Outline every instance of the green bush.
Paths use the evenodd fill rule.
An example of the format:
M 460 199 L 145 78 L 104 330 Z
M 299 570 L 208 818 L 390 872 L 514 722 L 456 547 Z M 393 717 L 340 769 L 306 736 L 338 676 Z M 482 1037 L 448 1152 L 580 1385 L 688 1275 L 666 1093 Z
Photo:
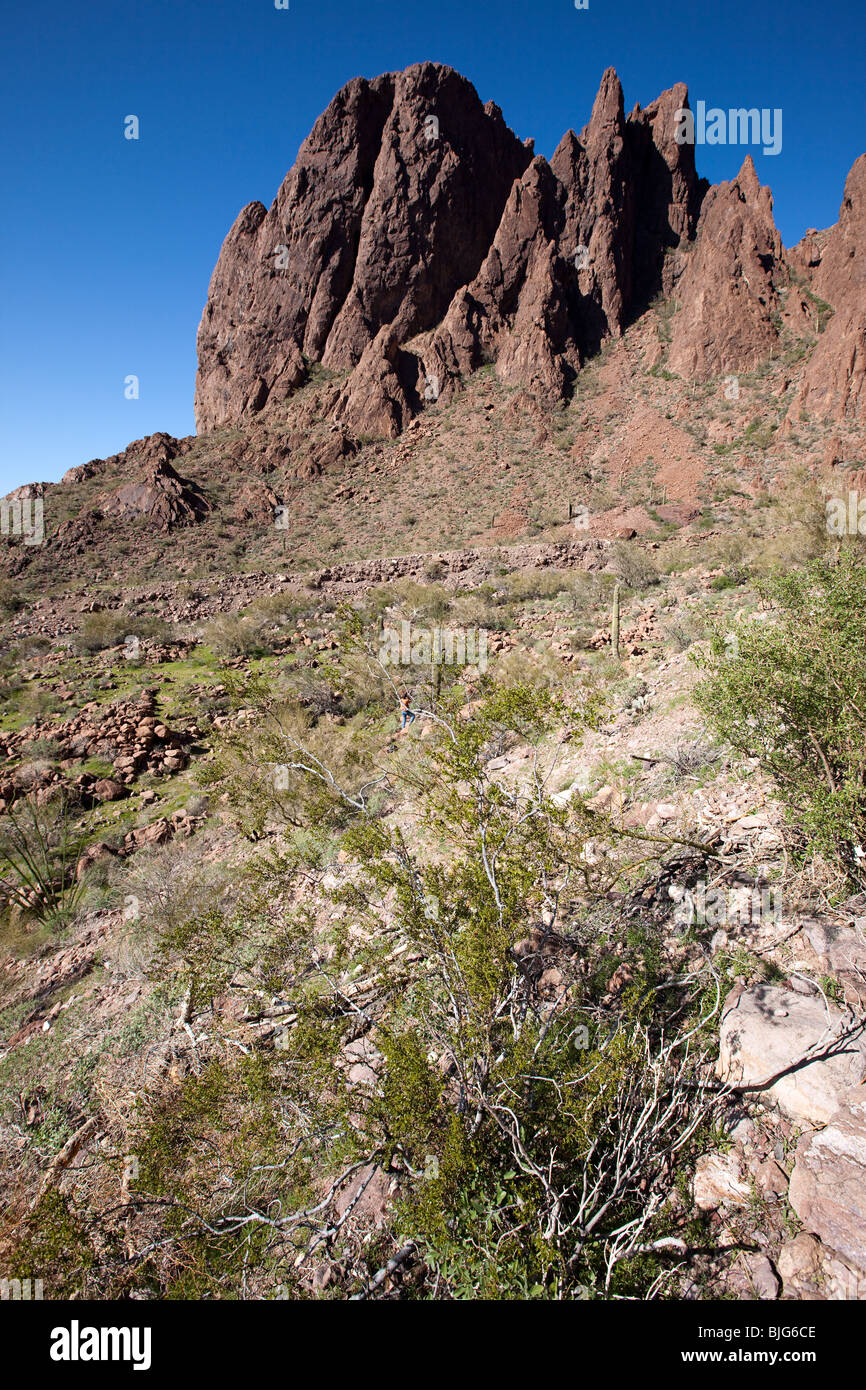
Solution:
M 206 625 L 203 636 L 203 640 L 219 658 L 227 660 L 264 654 L 268 648 L 262 636 L 262 621 L 254 616 L 231 614 L 221 614 L 213 619 Z
M 20 1225 L 11 1263 L 11 1276 L 20 1279 L 41 1279 L 44 1285 L 45 1296 L 58 1300 L 93 1297 L 95 1292 L 90 1283 L 96 1260 L 96 1255 L 87 1231 L 66 1197 L 50 1186 L 33 1210 Z
M 6 618 L 18 612 L 24 604 L 25 600 L 17 586 L 7 579 L 1 579 L 0 584 L 0 617 Z
M 395 1001 L 378 1034 L 388 1064 L 381 1093 L 367 1111 L 368 1147 L 375 1141 L 421 1179 L 407 1189 L 398 1225 L 398 1239 L 416 1242 L 433 1283 L 453 1298 L 488 1298 L 641 1296 L 659 1272 L 657 1260 L 643 1260 L 644 1245 L 662 1233 L 654 1214 L 665 1188 L 692 1148 L 706 1108 L 700 1057 L 663 1040 L 662 997 L 652 989 L 642 946 L 636 951 L 633 989 L 610 1013 L 601 1006 L 614 967 L 600 956 L 546 1008 L 521 962 L 545 900 L 543 885 L 567 882 L 580 868 L 590 824 L 578 798 L 563 812 L 536 786 L 516 794 L 488 775 L 485 764 L 507 731 L 537 744 L 565 713 L 555 698 L 526 686 L 493 691 L 466 721 L 443 709 L 447 733 L 424 754 L 417 770 L 425 826 L 436 845 L 450 847 L 444 860 L 384 821 L 358 820 L 343 837 L 343 848 L 365 868 L 366 881 L 345 894 L 350 913 L 362 911 L 370 938 L 387 942 L 388 915 L 394 910 L 402 938 L 427 968 L 408 979 L 402 958 L 378 948 L 383 993 Z M 587 967 L 597 933 L 579 918 L 576 901 L 567 930 Z M 394 902 L 387 915 L 375 905 Z
M 327 715 L 316 721 L 263 683 L 242 682 L 236 693 L 258 716 L 237 753 L 237 778 L 252 783 L 268 764 L 286 763 L 289 835 L 261 846 L 234 892 L 190 915 L 165 858 L 155 889 L 163 927 L 150 969 L 197 1054 L 193 1073 L 147 1086 L 120 1152 L 138 1160 L 115 1226 L 135 1255 L 87 1273 L 87 1288 L 134 1289 L 169 1298 L 267 1296 L 280 1286 L 310 1297 L 315 1268 L 328 1261 L 328 1297 L 395 1297 L 381 1276 L 396 1247 L 412 1252 L 398 1297 L 556 1299 L 655 1296 L 675 1275 L 684 1222 L 667 1200 L 705 1146 L 711 1067 L 700 1036 L 718 1007 L 718 988 L 702 1007 L 700 981 L 667 958 L 660 924 L 623 915 L 615 883 L 644 876 L 646 845 L 627 863 L 633 837 L 575 797 L 561 806 L 548 788 L 563 726 L 575 734 L 591 723 L 593 704 L 530 686 L 486 687 L 468 705 L 456 688 L 442 696 L 430 734 L 375 757 Z M 496 759 L 515 742 L 534 747 L 533 775 L 516 781 L 497 776 Z M 390 1193 L 377 1233 L 360 1197 L 378 1173 Z M 352 1046 L 363 1038 L 374 1048 L 373 1077 L 354 1077 Z M 381 814 L 381 798 L 403 798 L 401 818 Z M 244 1001 L 242 1018 L 225 995 Z
M 89 654 L 121 644 L 132 629 L 130 625 L 131 619 L 115 611 L 102 611 L 85 615 L 80 628 L 73 640 L 76 651 L 80 654 Z
M 740 621 L 728 632 L 716 632 L 708 652 L 694 658 L 707 675 L 695 696 L 721 736 L 738 752 L 758 759 L 780 784 L 791 815 L 819 851 L 841 860 L 853 881 L 862 886 L 866 879 L 861 863 L 861 847 L 866 846 L 866 664 L 866 573 L 852 546 L 844 548 L 837 562 L 819 559 L 792 573 L 778 572 L 757 586 L 769 608 L 766 621 Z
M 84 838 L 74 822 L 69 797 L 64 794 L 46 807 L 37 807 L 29 797 L 23 797 L 7 810 L 0 822 L 0 872 L 7 877 L 0 887 L 0 895 L 31 912 L 37 920 L 51 924 L 61 925 L 73 916 L 79 905 L 85 886 L 77 877 L 79 863 L 84 847 Z
M 167 642 L 174 636 L 174 628 L 154 615 L 138 615 L 120 610 L 104 610 L 85 615 L 78 633 L 72 639 L 76 651 L 83 656 L 123 644 L 128 636 Z
M 660 578 L 658 570 L 650 557 L 643 551 L 635 547 L 634 543 L 620 542 L 613 547 L 612 558 L 617 575 L 630 589 L 641 590 L 659 583 Z

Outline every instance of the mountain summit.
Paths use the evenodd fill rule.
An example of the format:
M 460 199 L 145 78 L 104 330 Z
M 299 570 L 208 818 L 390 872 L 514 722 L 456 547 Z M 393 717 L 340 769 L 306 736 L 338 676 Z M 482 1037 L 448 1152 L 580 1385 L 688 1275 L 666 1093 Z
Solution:
M 678 301 L 669 363 L 679 374 L 696 379 L 749 369 L 773 349 L 784 326 L 805 333 L 813 315 L 807 285 L 824 261 L 838 298 L 856 290 L 839 263 L 862 251 L 862 158 L 852 171 L 838 231 L 788 261 L 773 219 L 771 191 L 760 185 L 749 155 L 736 178 L 712 188 L 696 174 L 693 144 L 678 142 L 679 113 L 688 108 L 688 89 L 680 83 L 625 117 L 621 84 L 612 67 L 604 73 L 589 122 L 578 135 L 569 129 L 549 162 L 508 129 L 496 104 L 483 105 L 471 84 L 451 68 L 430 62 L 344 86 L 315 124 L 269 210 L 256 201 L 242 209 L 221 250 L 200 326 L 195 406 L 198 432 L 239 424 L 283 404 L 305 380 L 312 362 L 349 374 L 334 408 L 334 418 L 352 435 L 396 436 L 429 401 L 452 396 L 468 373 L 491 361 L 501 381 L 526 387 L 549 404 L 565 397 L 583 362 L 644 312 L 657 294 Z M 818 364 L 819 388 L 809 388 L 827 410 L 860 411 L 865 319 L 854 302 L 840 318 L 830 360 Z M 837 384 L 833 360 L 845 375 Z

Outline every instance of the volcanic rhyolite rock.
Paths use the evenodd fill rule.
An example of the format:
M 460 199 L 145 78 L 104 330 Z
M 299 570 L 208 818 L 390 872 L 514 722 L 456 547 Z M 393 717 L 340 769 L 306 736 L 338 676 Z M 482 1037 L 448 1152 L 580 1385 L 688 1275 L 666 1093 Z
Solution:
M 796 1162 L 791 1179 L 789 1198 L 792 1207 L 808 1231 L 818 1236 L 825 1245 L 838 1252 L 857 1269 L 866 1272 L 866 1087 L 859 1085 L 845 1094 L 838 1109 L 819 1133 L 804 1136 L 798 1145 Z
M 237 420 L 287 396 L 304 376 L 304 356 L 336 368 L 354 367 L 382 327 L 392 325 L 401 342 L 439 322 L 456 290 L 474 276 L 489 246 L 512 183 L 528 164 L 532 153 L 508 130 L 496 105 L 482 105 L 472 85 L 452 69 L 425 63 L 369 81 L 357 78 L 344 87 L 316 123 L 269 211 L 257 202 L 244 208 L 228 237 L 214 273 L 200 329 L 196 413 L 199 431 Z
M 195 442 L 194 437 L 179 439 L 162 432 L 132 442 L 122 453 L 103 459 L 95 459 L 65 472 L 61 485 L 79 485 L 95 477 L 114 474 L 124 479 L 120 486 L 106 489 L 91 506 L 58 527 L 57 541 L 61 549 L 80 553 L 98 543 L 103 526 L 144 516 L 157 530 L 166 531 L 201 521 L 211 510 L 210 503 L 197 483 L 180 475 L 171 463 L 186 454 Z
M 194 523 L 209 511 L 209 504 L 197 483 L 179 476 L 168 461 L 155 461 L 146 465 L 141 476 L 124 484 L 102 500 L 100 510 L 105 517 L 146 517 L 161 530 Z
M 507 129 L 497 106 L 482 104 L 470 83 L 448 67 L 424 62 L 402 72 L 349 82 L 319 118 L 270 209 L 253 202 L 243 209 L 222 247 L 199 331 L 196 416 L 199 432 L 243 423 L 279 407 L 306 378 L 312 361 L 350 376 L 332 389 L 331 416 L 350 437 L 394 437 L 429 403 L 450 398 L 468 373 L 492 361 L 502 382 L 522 385 L 547 404 L 565 398 L 585 359 L 643 313 L 657 294 L 677 300 L 668 367 L 696 379 L 748 370 L 777 348 L 783 328 L 808 333 L 812 302 L 802 290 L 807 280 L 837 308 L 802 386 L 800 402 L 823 414 L 851 415 L 862 410 L 866 364 L 866 312 L 862 290 L 865 157 L 851 170 L 838 228 L 806 238 L 788 260 L 773 219 L 771 191 L 760 185 L 750 155 L 735 178 L 712 189 L 696 175 L 693 145 L 678 142 L 679 114 L 689 103 L 683 83 L 625 117 L 622 90 L 613 68 L 604 73 L 589 121 L 579 136 L 568 130 L 549 163 Z
M 790 415 L 797 419 L 803 409 L 824 417 L 862 421 L 866 416 L 866 155 L 859 156 L 847 178 L 838 223 L 827 232 L 809 235 L 792 251 L 791 258 L 809 281 L 813 293 L 834 310 L 830 319 L 819 303 L 811 307 L 818 340 Z
M 244 208 L 221 250 L 200 328 L 196 415 L 199 431 L 244 420 L 281 401 L 304 379 L 306 360 L 354 372 L 335 412 L 353 432 L 393 434 L 454 378 L 494 353 L 503 379 L 540 386 L 543 394 L 561 396 L 585 352 L 594 351 L 606 332 L 620 333 L 633 307 L 642 307 L 663 282 L 664 251 L 695 232 L 701 192 L 691 147 L 675 143 L 675 111 L 688 100 L 684 86 L 673 88 L 645 110 L 624 117 L 621 85 L 612 69 L 605 73 L 590 120 L 580 137 L 568 132 L 549 165 L 508 130 L 497 107 L 482 105 L 471 84 L 448 67 L 425 62 L 393 75 L 349 82 L 320 117 L 269 212 L 258 202 Z M 406 351 L 410 339 L 443 325 L 427 353 Z
M 787 283 L 780 238 L 773 219 L 771 190 L 760 185 L 750 154 L 735 179 L 712 188 L 704 201 L 697 240 L 676 290 L 683 306 L 676 316 L 668 366 L 683 376 L 704 378 L 727 371 L 736 372 L 750 368 L 769 354 L 778 340 L 779 282 Z
M 494 358 L 498 377 L 507 383 L 525 385 L 547 401 L 562 399 L 585 357 L 597 350 L 606 334 L 620 335 L 629 320 L 642 311 L 655 293 L 671 286 L 664 253 L 695 233 L 702 189 L 695 172 L 692 146 L 676 144 L 674 112 L 688 102 L 685 86 L 674 87 L 644 111 L 637 106 L 626 121 L 621 86 L 612 68 L 605 73 L 589 121 L 580 136 L 567 132 L 549 163 L 538 156 L 512 191 L 492 248 L 474 282 L 459 292 L 424 358 L 427 378 L 447 393 L 454 379 Z
M 761 984 L 747 990 L 735 988 L 725 1001 L 721 1019 L 718 1070 L 724 1082 L 733 1088 L 744 1087 L 777 1105 L 790 1120 L 811 1125 L 827 1124 L 845 1092 L 866 1079 L 866 1032 L 848 1027 L 846 1015 L 817 996 L 805 997 L 779 987 Z

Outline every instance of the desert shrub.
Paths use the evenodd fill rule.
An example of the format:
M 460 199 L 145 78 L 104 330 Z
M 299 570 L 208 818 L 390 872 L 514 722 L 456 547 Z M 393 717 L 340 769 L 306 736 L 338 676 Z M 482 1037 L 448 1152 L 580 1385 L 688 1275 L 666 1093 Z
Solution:
M 74 914 L 85 886 L 77 878 L 77 868 L 84 846 L 83 837 L 75 822 L 69 797 L 62 795 L 44 807 L 37 807 L 30 797 L 21 798 L 0 817 L 0 872 L 5 876 L 0 891 L 7 902 L 16 903 L 42 922 L 61 924 Z
M 64 703 L 56 692 L 35 681 L 25 684 L 16 702 L 22 718 L 28 723 L 34 722 L 41 717 L 51 719 L 61 713 L 65 708 Z
M 284 625 L 294 622 L 301 616 L 309 616 L 310 604 L 302 600 L 297 594 L 287 590 L 282 590 L 275 593 L 260 596 L 246 609 L 246 614 L 251 620 Z
M 598 1029 L 596 1011 L 611 970 L 587 971 L 587 987 L 564 985 L 549 1008 L 543 1007 L 522 964 L 524 945 L 549 893 L 580 861 L 589 829 L 578 800 L 568 812 L 557 811 L 539 785 L 514 793 L 484 773 L 487 751 L 505 728 L 534 744 L 563 712 L 546 692 L 515 686 L 492 693 L 469 721 L 453 720 L 421 775 L 426 822 L 449 856 L 431 859 L 386 822 L 357 821 L 343 841 L 371 883 L 350 904 L 396 901 L 402 939 L 428 963 L 425 971 L 400 992 L 380 1036 L 387 1066 L 380 1100 L 369 1120 L 384 1143 L 424 1178 L 406 1192 L 398 1236 L 418 1243 L 432 1280 L 443 1279 L 452 1297 L 570 1297 L 580 1285 L 600 1295 L 644 1289 L 656 1274 L 634 1258 L 653 1226 L 654 1201 L 639 1194 L 658 1190 L 693 1140 L 703 1112 L 699 1060 L 667 1053 L 638 986 L 607 1029 Z M 672 1103 L 664 1118 L 652 1101 L 660 1086 Z M 608 1165 L 617 1145 L 634 1158 Z M 580 934 L 579 918 L 571 917 L 569 931 Z M 638 1117 L 652 1117 L 644 1135 Z
M 263 637 L 261 620 L 256 616 L 232 614 L 220 614 L 212 619 L 205 627 L 203 634 L 203 640 L 219 658 L 231 660 L 237 658 L 266 654 L 267 645 Z
M 26 601 L 20 591 L 20 587 L 7 579 L 1 579 L 0 584 L 0 617 L 8 617 L 19 611 Z
M 79 631 L 73 638 L 74 647 L 79 654 L 91 654 L 97 651 L 120 645 L 128 634 L 134 630 L 131 618 L 115 610 L 106 610 L 87 614 L 83 618 Z
M 134 857 L 129 868 L 114 872 L 113 881 L 122 889 L 131 911 L 130 916 L 148 934 L 158 934 L 178 929 L 191 919 L 217 907 L 230 887 L 233 869 L 223 856 L 211 863 L 205 858 L 206 842 L 198 835 L 195 854 L 190 852 L 190 845 L 182 839 L 175 839 L 164 845 L 141 849 Z
M 510 613 L 494 599 L 492 587 L 484 585 L 478 590 L 455 595 L 451 603 L 448 615 L 448 623 L 457 628 L 467 629 L 472 628 L 483 629 L 489 632 L 510 630 L 511 622 Z
M 631 589 L 642 590 L 658 583 L 660 578 L 658 569 L 647 553 L 626 542 L 619 542 L 613 547 L 612 560 L 616 573 L 622 582 Z
M 168 642 L 174 637 L 174 627 L 154 615 L 140 614 L 118 610 L 104 610 L 85 615 L 78 633 L 73 638 L 73 645 L 78 654 L 85 655 L 123 644 L 128 636 L 137 636 L 140 640 L 151 639 L 160 642 Z
M 700 1012 L 704 979 L 666 975 L 657 931 L 639 931 L 609 904 L 610 872 L 586 859 L 590 839 L 613 828 L 575 797 L 566 808 L 552 802 L 543 765 L 549 740 L 564 723 L 583 727 L 581 711 L 548 691 L 518 687 L 491 690 L 467 712 L 455 692 L 443 700 L 435 737 L 417 741 L 392 763 L 392 780 L 411 801 L 411 821 L 382 818 L 361 795 L 333 856 L 334 828 L 318 809 L 324 776 L 330 798 L 339 799 L 347 768 L 329 765 L 347 749 L 308 746 L 318 727 L 299 723 L 269 732 L 290 739 L 295 774 L 312 782 L 303 835 L 258 854 L 238 888 L 241 900 L 178 918 L 160 937 L 161 973 L 185 991 L 181 1025 L 214 1036 L 211 1054 L 203 1037 L 195 1073 L 141 1097 L 129 1147 L 139 1161 L 123 1239 L 143 1253 L 133 1279 L 170 1297 L 234 1296 L 240 1284 L 264 1297 L 278 1284 L 309 1290 L 312 1271 L 325 1255 L 333 1272 L 330 1296 L 396 1296 L 376 1272 L 400 1247 L 410 1296 L 444 1298 L 642 1297 L 665 1286 L 672 1248 L 655 1243 L 675 1233 L 677 1218 L 666 1200 L 706 1142 L 709 1060 L 686 1034 L 714 1013 L 717 1000 Z M 487 765 L 512 743 L 530 744 L 540 760 L 536 778 L 505 786 Z M 348 1195 L 379 1173 L 395 1193 L 378 1232 Z M 379 1053 L 377 1084 L 347 1079 L 348 1047 L 363 1037 Z M 263 1028 L 258 1044 L 237 1041 L 237 1018 L 213 1005 L 229 984 L 246 1002 L 245 1025 Z
M 283 932 L 304 969 L 282 988 L 299 1022 L 287 1036 L 292 1085 L 317 1079 L 316 1106 L 335 1089 L 317 1082 L 328 1062 L 313 1062 L 306 1025 L 314 1023 L 319 1045 L 326 1023 L 340 1030 L 358 1014 L 341 981 L 363 977 L 373 997 L 389 1002 L 377 1015 L 375 1038 L 385 1063 L 381 1084 L 355 1113 L 352 1129 L 341 1127 L 344 1164 L 379 1163 L 400 1177 L 401 1202 L 393 1219 L 395 1239 L 412 1244 L 424 1288 L 448 1297 L 547 1298 L 644 1292 L 663 1273 L 643 1248 L 664 1229 L 661 1199 L 694 1148 L 707 1108 L 703 1061 L 688 1045 L 663 1038 L 667 992 L 637 984 L 649 958 L 642 942 L 634 959 L 636 987 L 618 1007 L 600 1008 L 611 974 L 594 927 L 570 914 L 568 930 L 578 956 L 595 951 L 594 967 L 573 975 L 546 1005 L 524 953 L 546 903 L 565 914 L 564 884 L 586 882 L 584 851 L 591 824 L 579 800 L 560 810 L 548 799 L 541 776 L 522 791 L 503 787 L 486 770 L 487 761 L 510 738 L 539 745 L 564 717 L 581 723 L 580 711 L 564 709 L 555 695 L 523 686 L 491 691 L 466 720 L 455 697 L 441 707 L 441 736 L 417 746 L 403 773 L 417 796 L 419 815 L 411 837 L 391 822 L 359 811 L 342 837 L 343 856 L 361 870 L 332 895 L 341 909 L 329 950 L 310 951 L 311 916 L 299 915 Z M 298 1102 L 318 1145 L 326 1129 L 309 1094 Z M 285 870 L 277 867 L 264 899 L 272 903 Z M 331 1112 L 326 1132 L 337 1132 L 337 1113 Z M 291 1156 L 299 1164 L 305 1144 L 299 1142 Z M 270 959 L 285 961 L 284 945 Z
M 695 563 L 694 552 L 684 543 L 677 541 L 669 541 L 664 547 L 662 552 L 661 569 L 664 574 L 684 573 L 693 567 Z
M 766 450 L 773 443 L 773 435 L 777 427 L 770 422 L 766 422 L 759 418 L 755 418 L 748 426 L 745 432 L 745 441 L 762 450 Z
M 49 1188 L 41 1198 L 34 1210 L 26 1215 L 19 1228 L 10 1267 L 11 1277 L 22 1279 L 41 1279 L 50 1297 L 57 1300 L 97 1296 L 98 1289 L 92 1283 L 97 1259 L 96 1251 L 82 1221 L 74 1212 L 68 1199 L 54 1188 Z
M 171 1093 L 142 1097 L 133 1142 L 138 1164 L 133 1191 L 166 1212 L 166 1245 L 172 1247 L 172 1258 L 156 1271 L 148 1260 L 138 1279 L 167 1299 L 236 1298 L 239 1285 L 268 1262 L 268 1247 L 279 1241 L 279 1222 L 251 1228 L 230 1218 L 242 1197 L 253 1209 L 266 1211 L 268 1198 L 276 1209 L 300 1197 L 291 1156 L 290 1121 L 293 1117 L 288 1099 L 281 1096 L 279 1069 L 266 1057 L 242 1057 L 225 1065 L 212 1061 Z
M 804 465 L 795 465 L 786 474 L 780 491 L 772 497 L 770 534 L 764 537 L 752 560 L 752 567 L 756 574 L 767 577 L 778 564 L 799 566 L 826 553 L 828 547 L 825 502 L 817 481 Z
M 845 547 L 837 562 L 816 560 L 798 571 L 775 574 L 758 586 L 770 609 L 767 622 L 740 621 L 728 632 L 715 633 L 709 652 L 694 658 L 707 675 L 695 696 L 719 733 L 739 753 L 757 757 L 779 782 L 792 816 L 819 850 L 839 858 L 855 882 L 866 882 L 860 863 L 866 841 L 866 672 L 862 656 L 866 639 L 866 573 L 853 547 Z
M 679 741 L 670 746 L 662 755 L 662 759 L 671 766 L 674 782 L 684 781 L 709 768 L 718 763 L 722 755 L 720 749 L 701 740 Z
M 408 579 L 401 579 L 391 586 L 389 602 L 392 612 L 401 618 L 416 622 L 433 621 L 443 618 L 449 610 L 451 596 L 442 583 L 433 582 L 424 584 Z
M 227 797 L 239 828 L 248 838 L 257 839 L 271 824 L 301 828 L 309 824 L 334 827 L 348 823 L 367 802 L 368 793 L 386 780 L 374 772 L 377 739 L 375 726 L 357 728 L 322 717 L 326 709 L 306 706 L 295 692 L 260 678 L 238 687 L 235 698 L 254 714 L 249 722 L 223 734 L 217 743 L 213 760 L 198 773 L 202 786 L 218 786 Z M 334 695 L 324 684 L 319 690 L 329 709 Z
M 706 638 L 706 625 L 700 614 L 690 610 L 683 608 L 676 612 L 672 618 L 662 626 L 667 639 L 671 644 L 674 650 L 680 652 L 687 650 L 695 642 Z
M 584 577 L 581 572 L 567 571 L 540 568 L 516 571 L 506 576 L 500 586 L 504 601 L 521 603 L 535 600 L 554 599 L 560 594 L 576 592 L 587 585 L 588 576 Z

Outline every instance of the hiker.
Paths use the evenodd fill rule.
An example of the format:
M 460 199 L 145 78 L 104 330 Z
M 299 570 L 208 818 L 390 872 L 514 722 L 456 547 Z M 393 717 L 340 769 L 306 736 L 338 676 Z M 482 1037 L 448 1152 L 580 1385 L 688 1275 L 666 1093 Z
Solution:
M 415 721 L 416 715 L 411 708 L 411 700 L 409 692 L 405 691 L 400 695 L 400 710 L 402 717 L 401 728 L 401 732 L 404 730 L 407 724 Z

